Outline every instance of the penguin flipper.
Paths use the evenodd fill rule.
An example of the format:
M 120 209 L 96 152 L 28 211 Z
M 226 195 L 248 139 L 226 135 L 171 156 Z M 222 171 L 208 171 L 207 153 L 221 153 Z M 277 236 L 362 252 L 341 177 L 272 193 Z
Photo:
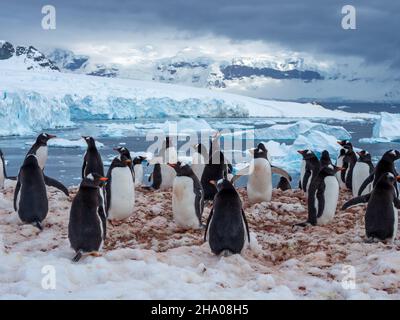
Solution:
M 63 192 L 66 196 L 69 196 L 69 192 L 67 188 L 60 182 L 43 174 L 44 178 L 44 181 L 46 185 L 54 187 L 58 189 Z
M 306 170 L 305 175 L 304 173 L 302 184 L 302 188 L 304 192 L 307 192 L 308 179 L 312 178 L 311 177 L 311 172 L 310 170 Z
M 236 173 L 231 180 L 232 185 L 233 184 L 239 179 L 243 176 L 251 174 L 250 173 L 250 165 L 246 165 L 246 166 L 237 172 Z
M 250 236 L 248 224 L 245 214 L 244 210 L 242 208 L 241 212 L 242 210 L 242 216 L 245 224 L 247 235 L 248 241 L 250 244 Z
M 361 195 L 364 190 L 369 184 L 373 182 L 374 178 L 374 173 L 373 173 L 369 175 L 364 181 L 361 185 L 358 192 L 358 196 L 362 196 Z
M 345 210 L 351 207 L 359 204 L 368 202 L 371 194 L 369 192 L 369 194 L 361 196 L 356 197 L 348 201 L 342 206 L 342 210 Z
M 316 225 L 317 222 L 317 218 L 318 214 L 317 209 L 315 206 L 315 200 L 317 196 L 318 198 L 317 191 L 318 191 L 316 187 L 314 186 L 312 186 L 309 191 L 308 194 L 308 219 L 305 223 Z
M 271 169 L 272 173 L 278 174 L 284 177 L 289 181 L 292 181 L 292 177 L 284 170 L 278 167 L 271 165 Z
M 15 188 L 14 197 L 13 203 L 14 207 L 14 210 L 17 211 L 17 203 L 16 203 L 18 198 L 18 194 L 20 190 L 21 185 L 19 180 L 18 180 Z
M 396 197 L 394 197 L 393 202 L 396 208 L 399 209 L 400 209 L 400 200 Z
M 208 218 L 207 221 L 205 228 L 204 241 L 205 243 L 207 240 L 207 234 L 209 226 L 213 213 L 213 207 L 211 210 Z

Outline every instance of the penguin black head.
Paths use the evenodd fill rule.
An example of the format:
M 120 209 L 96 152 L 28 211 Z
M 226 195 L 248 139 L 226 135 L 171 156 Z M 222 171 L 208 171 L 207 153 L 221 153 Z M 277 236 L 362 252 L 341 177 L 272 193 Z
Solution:
M 35 154 L 28 154 L 24 160 L 23 165 L 24 166 L 38 166 L 38 162 L 37 157 Z
M 207 152 L 206 148 L 203 144 L 199 143 L 197 145 L 196 143 L 193 147 L 196 151 L 197 152 L 200 154 L 207 154 Z
M 130 158 L 130 154 L 129 150 L 125 147 L 117 147 L 112 149 L 116 151 L 121 155 L 124 155 L 129 158 Z
M 359 160 L 357 161 L 364 162 L 371 162 L 371 154 L 369 153 L 365 150 L 362 150 L 358 152 L 357 153 L 359 157 Z
M 96 148 L 96 146 L 94 138 L 90 136 L 82 136 L 82 137 L 86 142 L 88 146 L 88 148 Z
M 132 162 L 133 162 L 133 165 L 137 165 L 142 163 L 143 161 L 147 159 L 147 157 L 143 156 L 138 156 L 134 158 Z
M 400 159 L 400 152 L 397 150 L 393 150 L 393 149 L 384 153 L 383 157 L 381 158 L 389 161 L 393 161 L 392 162 L 397 160 Z
M 351 142 L 347 140 L 340 140 L 336 142 L 341 146 L 346 149 L 350 149 L 350 148 L 352 149 L 353 147 Z
M 100 185 L 104 183 L 109 179 L 96 173 L 90 173 L 82 180 L 81 185 L 81 187 L 87 187 L 96 188 L 100 186 Z
M 263 143 L 259 143 L 256 148 L 250 150 L 250 151 L 254 156 L 254 158 L 261 158 L 268 159 L 268 152 L 264 144 Z
M 396 182 L 396 181 L 400 182 L 400 176 L 396 176 L 392 173 L 391 172 L 387 172 L 380 177 L 378 181 L 377 186 L 378 187 L 386 189 L 394 188 L 393 187 Z
M 314 152 L 310 150 L 306 149 L 304 150 L 298 150 L 297 152 L 302 155 L 304 160 L 312 159 L 313 158 L 317 158 Z
M 215 185 L 215 188 L 216 186 L 218 192 L 225 190 L 235 190 L 235 189 L 232 183 L 228 180 L 226 176 L 225 177 L 217 181 L 213 180 L 209 181 L 209 183 Z
M 42 144 L 46 145 L 48 141 L 49 140 L 56 137 L 57 136 L 45 133 L 40 133 L 42 134 L 39 134 L 36 140 L 36 143 L 41 144 Z
M 187 176 L 189 177 L 194 175 L 192 168 L 188 164 L 184 164 L 179 161 L 178 162 L 174 164 L 170 163 L 168 163 L 169 166 L 173 168 L 176 172 L 177 176 Z
M 132 163 L 132 160 L 125 155 L 123 154 L 124 155 L 120 155 L 114 158 L 113 162 L 113 166 L 118 167 L 124 167 L 128 166 L 130 167 Z
M 331 164 L 331 160 L 329 152 L 327 150 L 323 150 L 325 151 L 322 151 L 320 161 L 322 166 L 326 166 L 330 164 Z

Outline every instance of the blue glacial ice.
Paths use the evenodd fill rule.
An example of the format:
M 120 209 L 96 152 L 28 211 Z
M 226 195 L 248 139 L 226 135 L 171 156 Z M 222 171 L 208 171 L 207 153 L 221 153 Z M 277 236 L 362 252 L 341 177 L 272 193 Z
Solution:
M 385 112 L 381 112 L 379 117 L 376 121 L 373 127 L 372 138 L 363 138 L 358 141 L 361 143 L 382 143 L 394 141 L 400 141 L 400 114 L 394 114 Z
M 302 135 L 317 131 L 322 132 L 326 134 L 331 135 L 341 140 L 345 140 L 351 139 L 351 135 L 346 129 L 341 126 L 334 126 L 326 124 L 318 123 L 307 120 L 302 120 L 295 123 L 289 124 L 277 124 L 267 128 L 255 129 L 255 137 L 258 139 L 264 139 L 287 140 L 293 140 Z

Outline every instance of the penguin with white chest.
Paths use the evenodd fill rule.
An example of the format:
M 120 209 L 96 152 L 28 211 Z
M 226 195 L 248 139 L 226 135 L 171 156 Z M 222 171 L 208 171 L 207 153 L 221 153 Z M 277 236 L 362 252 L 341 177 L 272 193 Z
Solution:
M 168 163 L 177 163 L 177 149 L 173 146 L 171 138 L 167 136 L 159 152 L 159 156 L 151 160 L 150 160 L 149 164 L 154 164 L 153 172 L 149 178 L 149 180 L 152 179 L 152 183 L 151 188 L 155 189 L 159 189 L 163 190 L 171 188 L 176 174 L 175 170 L 168 165 Z
M 174 168 L 176 172 L 176 176 L 173 183 L 172 200 L 172 205 L 174 221 L 181 227 L 188 228 L 194 228 L 196 229 L 202 227 L 201 219 L 202 217 L 204 206 L 204 198 L 202 186 L 199 180 L 191 168 L 188 164 L 182 164 L 180 161 L 175 164 L 170 164 L 170 166 Z
M 135 195 L 135 186 L 131 168 L 132 160 L 127 158 L 125 155 L 120 155 L 115 157 L 112 162 L 107 174 L 108 181 L 106 185 L 106 212 L 109 220 L 123 220 L 128 218 L 134 213 Z
M 95 142 L 94 138 L 89 136 L 82 136 L 82 138 L 86 141 L 87 145 L 87 150 L 84 156 L 84 159 L 82 167 L 82 178 L 85 178 L 88 174 L 92 173 L 96 173 L 101 176 L 104 176 L 104 168 L 100 153 L 98 151 Z
M 396 177 L 398 174 L 395 167 L 394 162 L 400 159 L 400 151 L 392 149 L 384 153 L 382 157 L 378 162 L 374 170 L 367 179 L 363 182 L 358 191 L 358 195 L 361 195 L 371 182 L 374 188 L 382 175 L 388 172 L 392 173 Z M 394 186 L 397 197 L 399 194 L 397 184 L 398 183 L 394 183 Z
M 334 217 L 339 197 L 339 183 L 336 178 L 335 173 L 343 169 L 338 167 L 331 165 L 322 167 L 319 173 L 311 183 L 308 194 L 308 218 L 306 222 L 297 224 L 295 225 L 303 227 L 310 224 L 314 226 L 317 225 L 323 225 L 331 222 Z
M 76 254 L 72 261 L 77 263 L 82 256 L 88 254 L 97 256 L 103 245 L 106 235 L 106 215 L 102 197 L 100 193 L 100 185 L 107 181 L 107 178 L 101 176 L 96 173 L 89 173 L 82 181 L 75 197 L 72 202 L 70 213 L 68 229 L 68 237 L 72 248 Z
M 252 204 L 267 201 L 271 201 L 272 195 L 272 174 L 275 173 L 280 175 L 290 182 L 292 179 L 286 171 L 272 165 L 271 164 L 268 158 L 268 151 L 263 143 L 259 143 L 256 148 L 248 150 L 254 155 L 249 165 L 239 171 L 231 181 L 234 183 L 239 176 L 246 174 L 248 174 L 247 189 L 247 193 L 249 201 Z
M 143 163 L 146 159 L 146 157 L 142 156 L 137 156 L 132 160 L 135 179 L 135 186 L 142 186 L 143 184 L 144 171 L 143 168 Z
M 8 178 L 6 172 L 6 164 L 2 150 L 0 148 L 0 189 L 4 188 L 4 183 L 7 178 Z
M 43 170 L 47 161 L 48 155 L 48 148 L 47 144 L 48 140 L 49 140 L 56 137 L 57 136 L 45 133 L 40 133 L 42 134 L 39 134 L 35 142 L 32 146 L 27 153 L 27 156 L 31 154 L 32 154 L 36 155 L 39 167 Z
M 191 166 L 193 171 L 198 178 L 200 180 L 202 176 L 206 163 L 209 157 L 206 147 L 202 144 L 200 143 L 195 145 L 192 147 L 196 150 L 195 151 L 192 156 L 192 166 Z
M 341 147 L 339 154 L 339 155 L 336 161 L 336 166 L 339 167 L 343 167 L 343 160 L 345 156 L 346 152 L 346 149 L 342 148 Z M 342 179 L 342 176 L 341 171 L 340 171 L 336 173 L 336 177 L 339 182 L 339 185 L 341 189 L 345 189 L 346 187 L 345 183 Z
M 298 153 L 302 155 L 303 159 L 300 178 L 300 182 L 299 185 L 303 191 L 307 194 L 311 183 L 313 179 L 317 176 L 320 170 L 321 165 L 319 160 L 313 151 L 306 149 L 304 150 L 298 150 Z
M 345 203 L 341 209 L 344 210 L 360 203 L 368 203 L 367 206 L 365 216 L 366 242 L 373 242 L 377 240 L 382 241 L 392 241 L 396 238 L 398 226 L 398 209 L 400 209 L 400 201 L 397 197 L 394 186 L 400 179 L 399 177 L 390 172 L 382 174 L 371 193 L 354 198 Z
M 367 151 L 363 150 L 357 153 L 359 157 L 355 165 L 353 170 L 352 185 L 352 191 L 353 197 L 358 196 L 360 187 L 365 180 L 371 175 L 374 170 L 374 165 L 372 164 L 371 155 Z M 372 190 L 372 182 L 363 190 L 362 195 L 370 193 Z
M 211 183 L 215 183 L 218 191 L 213 202 L 213 207 L 208 218 L 205 232 L 204 241 L 208 241 L 212 252 L 217 255 L 228 256 L 234 254 L 240 254 L 244 247 L 246 242 L 250 243 L 250 236 L 247 222 L 240 197 L 232 183 L 227 178 L 227 174 L 225 171 L 223 179 Z

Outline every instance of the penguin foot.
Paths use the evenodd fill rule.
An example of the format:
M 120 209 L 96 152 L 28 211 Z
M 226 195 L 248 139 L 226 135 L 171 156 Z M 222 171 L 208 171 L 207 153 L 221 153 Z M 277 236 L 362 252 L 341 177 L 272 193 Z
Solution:
M 226 249 L 224 250 L 220 253 L 220 256 L 227 257 L 232 256 L 233 254 L 230 250 Z
M 77 263 L 82 257 L 83 255 L 81 250 L 79 251 L 78 251 L 72 260 L 73 263 Z
M 365 239 L 364 242 L 369 244 L 374 243 L 378 243 L 379 241 L 379 239 L 373 237 L 369 237 Z
M 101 253 L 96 251 L 97 252 L 92 252 L 88 255 L 95 257 L 100 257 L 103 255 Z
M 306 221 L 307 222 L 298 223 L 293 225 L 292 228 L 292 229 L 296 227 L 304 227 L 311 226 L 311 223 L 310 223 Z
M 33 225 L 33 226 L 37 228 L 41 231 L 43 231 L 43 227 L 41 223 L 42 222 L 37 221 L 31 224 Z

